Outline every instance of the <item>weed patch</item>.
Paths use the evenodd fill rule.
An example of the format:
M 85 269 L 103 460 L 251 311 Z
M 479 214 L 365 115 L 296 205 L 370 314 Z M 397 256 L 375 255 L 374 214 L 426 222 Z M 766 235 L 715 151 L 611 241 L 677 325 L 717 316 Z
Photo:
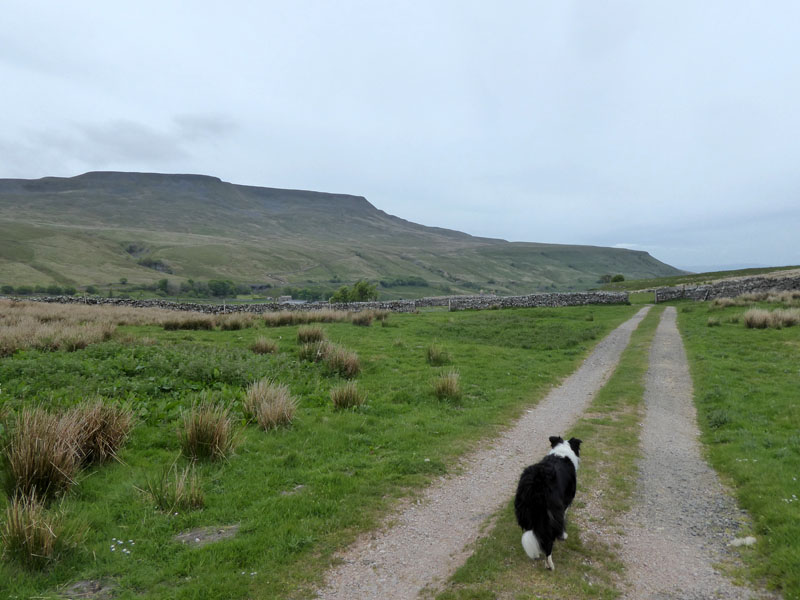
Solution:
M 291 395 L 287 385 L 275 383 L 267 379 L 263 379 L 252 383 L 247 389 L 243 405 L 245 416 L 248 420 L 257 422 L 262 429 L 267 430 L 291 424 L 297 408 L 297 401 Z

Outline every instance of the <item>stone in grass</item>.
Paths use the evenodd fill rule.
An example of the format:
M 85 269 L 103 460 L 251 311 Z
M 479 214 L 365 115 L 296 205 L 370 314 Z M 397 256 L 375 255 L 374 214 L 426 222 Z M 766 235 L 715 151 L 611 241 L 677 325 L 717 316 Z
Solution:
M 201 547 L 211 543 L 234 537 L 238 531 L 240 526 L 239 524 L 233 524 L 235 525 L 202 527 L 178 534 L 173 539 L 178 542 L 196 547 Z
M 114 593 L 114 586 L 112 582 L 105 580 L 82 580 L 71 585 L 59 593 L 58 597 L 67 600 L 91 599 L 92 600 L 107 600 L 113 597 Z
M 751 536 L 741 538 L 737 538 L 731 541 L 729 545 L 734 547 L 745 546 L 750 546 L 755 545 L 757 541 L 755 537 Z

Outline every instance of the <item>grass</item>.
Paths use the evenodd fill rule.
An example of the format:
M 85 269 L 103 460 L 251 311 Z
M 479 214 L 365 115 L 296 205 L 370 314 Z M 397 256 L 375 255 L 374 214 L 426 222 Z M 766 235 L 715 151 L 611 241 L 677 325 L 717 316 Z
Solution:
M 257 422 L 262 429 L 267 430 L 291 424 L 297 409 L 297 401 L 291 397 L 288 385 L 275 383 L 266 378 L 252 383 L 246 390 L 243 405 L 243 409 L 247 419 Z
M 74 483 L 80 466 L 81 456 L 79 445 L 81 423 L 76 419 L 77 411 L 59 415 L 37 407 L 26 407 L 19 412 L 3 445 L 3 467 L 5 492 L 10 497 L 38 498 L 42 501 L 47 501 L 68 491 Z
M 83 540 L 83 529 L 67 522 L 62 510 L 49 510 L 35 496 L 14 498 L 8 503 L 4 521 L 0 530 L 0 541 L 2 545 L 2 555 L 4 559 L 15 563 L 27 570 L 41 570 L 60 557 L 62 553 L 75 547 Z
M 336 386 L 331 389 L 330 395 L 333 406 L 337 409 L 346 409 L 361 406 L 366 400 L 366 394 L 358 388 L 357 383 L 351 381 Z
M 689 273 L 665 277 L 658 277 L 643 279 L 627 279 L 623 282 L 610 283 L 602 285 L 599 289 L 614 291 L 628 291 L 685 285 L 701 285 L 724 278 L 735 277 L 757 276 L 775 272 L 800 269 L 800 266 L 780 266 L 777 267 L 754 268 L 735 270 L 699 273 Z M 651 302 L 653 299 L 652 294 L 649 294 Z
M 205 504 L 205 499 L 196 470 L 195 465 L 190 465 L 179 471 L 175 461 L 171 467 L 163 469 L 159 477 L 148 478 L 144 489 L 142 490 L 157 509 L 168 514 L 174 514 L 176 510 L 184 511 L 202 508 Z
M 471 556 L 436 596 L 437 600 L 463 600 L 481 598 L 616 598 L 621 587 L 623 567 L 615 548 L 604 540 L 602 532 L 621 529 L 620 517 L 630 509 L 636 477 L 636 461 L 639 455 L 638 426 L 641 417 L 645 375 L 648 367 L 648 349 L 655 332 L 662 309 L 658 307 L 651 310 L 633 334 L 614 374 L 596 396 L 584 417 L 564 437 L 578 437 L 583 441 L 577 494 L 568 518 L 568 541 L 557 543 L 554 552 L 555 574 L 544 569 L 541 561 L 530 561 L 520 545 L 521 532 L 514 516 L 513 497 L 493 518 L 493 524 L 477 542 Z M 542 440 L 542 456 L 548 450 L 547 438 Z M 603 494 L 592 494 L 593 490 L 603 490 Z M 589 502 L 593 504 L 591 512 L 586 509 Z
M 322 327 L 316 326 L 302 326 L 298 328 L 297 335 L 297 339 L 298 343 L 302 344 L 320 342 L 326 339 L 325 331 Z
M 277 354 L 254 355 L 249 346 L 267 331 L 265 324 L 241 330 L 164 330 L 160 324 L 122 325 L 112 339 L 72 353 L 22 350 L 0 361 L 3 406 L 11 411 L 10 421 L 25 408 L 45 401 L 54 410 L 65 411 L 85 397 L 98 395 L 109 401 L 129 404 L 137 423 L 117 456 L 100 468 L 92 466 L 60 503 L 71 518 L 90 524 L 81 551 L 65 553 L 42 573 L 30 573 L 13 562 L 0 562 L 0 597 L 44 596 L 77 580 L 114 577 L 119 597 L 165 598 L 308 598 L 339 550 L 364 531 L 383 522 L 395 502 L 457 466 L 457 458 L 485 437 L 494 434 L 578 366 L 587 353 L 606 333 L 636 311 L 631 306 L 392 314 L 392 327 L 355 327 L 345 320 L 324 326 L 331 342 L 357 353 L 361 366 L 357 386 L 370 400 L 356 410 L 336 410 L 330 392 L 344 381 L 330 374 L 324 362 L 298 360 L 297 324 L 269 328 L 269 336 L 279 345 Z M 213 394 L 214 402 L 238 414 L 248 385 L 265 378 L 288 385 L 299 404 L 292 425 L 265 433 L 255 426 L 238 428 L 236 451 L 224 460 L 194 462 L 205 500 L 203 510 L 160 511 L 133 486 L 161 477 L 182 450 L 176 431 L 204 389 Z M 431 368 L 422 357 L 433 339 L 448 348 L 461 375 L 462 399 L 457 403 L 437 402 L 431 392 Z M 175 534 L 195 528 L 220 526 L 241 523 L 237 537 L 199 549 L 173 543 Z M 112 537 L 136 540 L 130 555 L 108 550 Z M 9 500 L 1 497 L 0 511 Z
M 433 390 L 434 394 L 438 399 L 455 401 L 460 399 L 462 394 L 460 383 L 460 376 L 458 372 L 454 370 L 450 370 L 442 373 L 433 380 Z
M 450 361 L 450 355 L 446 350 L 437 344 L 433 343 L 426 348 L 426 361 L 432 366 L 440 366 L 448 364 Z
M 181 446 L 184 455 L 193 459 L 203 459 L 216 460 L 226 458 L 233 450 L 233 443 L 234 425 L 227 408 L 204 399 L 189 410 L 183 416 L 183 426 L 179 433 Z
M 83 464 L 103 463 L 117 456 L 117 453 L 126 441 L 134 423 L 132 412 L 129 408 L 108 404 L 99 399 L 95 399 L 83 402 L 73 407 L 67 417 L 69 421 L 76 423 L 77 433 L 77 447 L 79 456 Z
M 257 354 L 273 354 L 277 352 L 279 347 L 275 341 L 260 335 L 250 346 L 251 351 Z
M 794 327 L 748 328 L 746 315 L 750 310 L 736 303 L 724 306 L 696 303 L 685 305 L 693 310 L 679 310 L 679 325 L 684 336 L 694 382 L 698 419 L 711 463 L 734 487 L 739 503 L 754 519 L 754 534 L 758 541 L 754 550 L 743 551 L 752 579 L 764 579 L 787 598 L 800 598 L 800 519 L 798 513 L 800 490 L 800 406 L 797 401 L 800 328 Z M 755 308 L 771 315 L 777 313 L 775 303 L 766 300 Z M 720 320 L 720 326 L 708 328 L 705 323 L 712 316 Z M 790 297 L 784 297 L 791 304 L 794 300 Z

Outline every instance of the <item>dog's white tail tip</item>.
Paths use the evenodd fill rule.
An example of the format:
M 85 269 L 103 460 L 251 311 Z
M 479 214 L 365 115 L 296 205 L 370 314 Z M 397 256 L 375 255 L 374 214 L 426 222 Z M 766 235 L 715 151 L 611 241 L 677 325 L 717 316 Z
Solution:
M 536 559 L 541 555 L 542 551 L 537 538 L 531 530 L 523 532 L 521 543 L 526 553 L 531 559 Z

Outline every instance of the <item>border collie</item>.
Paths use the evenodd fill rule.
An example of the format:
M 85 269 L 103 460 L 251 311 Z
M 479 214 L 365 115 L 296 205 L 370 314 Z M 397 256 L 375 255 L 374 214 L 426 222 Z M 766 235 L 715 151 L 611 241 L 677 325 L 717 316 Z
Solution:
M 515 498 L 515 512 L 518 523 L 523 530 L 522 544 L 525 551 L 532 560 L 544 554 L 546 558 L 545 567 L 553 571 L 552 551 L 555 539 L 567 540 L 565 513 L 573 500 L 576 492 L 576 477 L 579 461 L 581 439 L 572 438 L 566 442 L 559 436 L 549 437 L 552 450 L 538 463 L 527 467 L 521 475 Z

